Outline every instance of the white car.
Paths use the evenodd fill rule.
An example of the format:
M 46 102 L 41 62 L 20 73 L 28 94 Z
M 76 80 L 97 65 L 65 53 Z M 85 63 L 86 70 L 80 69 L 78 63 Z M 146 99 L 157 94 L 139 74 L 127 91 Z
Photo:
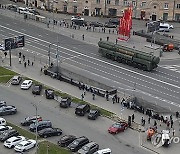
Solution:
M 72 16 L 71 21 L 76 20 L 80 20 L 84 21 L 84 18 L 82 18 L 79 16 Z
M 12 129 L 12 127 L 10 126 L 0 126 L 0 134 L 7 130 Z
M 27 80 L 23 81 L 23 83 L 21 85 L 21 89 L 29 89 L 32 85 L 33 81 L 31 80 Z
M 28 150 L 34 147 L 35 147 L 36 143 L 36 141 L 31 139 L 27 140 L 21 142 L 14 147 L 14 150 L 18 152 L 23 152 Z
M 23 136 L 14 136 L 10 138 L 4 142 L 4 146 L 8 148 L 13 148 L 18 144 L 21 142 L 26 140 L 27 139 Z
M 104 149 L 96 151 L 94 154 L 112 154 L 112 153 L 111 149 L 107 148 L 108 149 Z

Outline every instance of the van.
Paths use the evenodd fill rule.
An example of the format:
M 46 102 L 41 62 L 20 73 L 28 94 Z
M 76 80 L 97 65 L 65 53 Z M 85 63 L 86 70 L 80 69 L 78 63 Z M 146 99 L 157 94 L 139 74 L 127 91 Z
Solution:
M 76 107 L 75 112 L 76 115 L 83 116 L 90 111 L 90 106 L 87 104 L 82 104 L 84 105 L 80 105 Z
M 169 25 L 168 23 L 160 23 L 159 30 L 161 32 L 169 32 L 170 29 L 173 29 L 173 25 Z
M 28 11 L 27 8 L 19 7 L 18 6 L 17 12 L 21 14 L 23 14 L 27 12 Z
M 6 124 L 6 120 L 5 119 L 0 117 L 0 126 L 5 126 Z

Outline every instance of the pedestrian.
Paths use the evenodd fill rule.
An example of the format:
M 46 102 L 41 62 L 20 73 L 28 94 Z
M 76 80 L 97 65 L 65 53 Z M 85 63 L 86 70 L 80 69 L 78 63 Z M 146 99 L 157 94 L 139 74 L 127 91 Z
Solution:
M 114 105 L 115 102 L 115 97 L 112 97 L 112 101 Z
M 21 64 L 21 57 L 19 57 L 19 64 Z
M 106 96 L 106 100 L 109 101 L 109 94 L 107 92 Z
M 175 135 L 175 129 L 173 127 L 172 133 L 174 137 Z
M 150 121 L 151 119 L 149 115 L 148 120 L 148 124 L 150 124 Z
M 30 60 L 28 58 L 28 67 L 30 64 Z
M 6 59 L 7 53 L 7 52 L 4 52 L 5 57 Z
M 82 102 L 84 99 L 84 94 L 82 92 L 81 96 Z
M 109 36 L 107 36 L 107 41 L 109 41 Z
M 171 128 L 172 128 L 174 123 L 172 119 L 171 122 Z
M 32 60 L 32 65 L 33 67 L 34 63 Z
M 120 99 L 120 97 L 117 97 L 117 103 L 119 103 Z
M 167 129 L 169 129 L 170 123 L 168 120 L 167 122 L 166 126 L 167 124 Z
M 109 28 L 109 35 L 111 31 Z
M 22 53 L 20 51 L 19 54 L 19 58 L 21 58 Z
M 143 126 L 145 126 L 146 120 L 144 118 L 143 122 Z
M 23 61 L 25 61 L 25 55 L 23 55 Z
M 141 124 L 143 127 L 144 118 L 142 116 L 141 120 Z
M 172 115 L 170 115 L 170 122 L 172 119 Z
M 86 94 L 86 90 L 84 88 L 84 92 L 83 93 L 85 97 Z
M 83 33 L 82 38 L 84 41 L 84 35 Z
M 42 72 L 43 69 L 42 66 L 40 71 Z
M 132 116 L 132 122 L 134 122 L 135 117 L 133 113 Z
M 179 112 L 177 110 L 176 114 L 176 118 L 179 118 Z
M 24 66 L 26 69 L 27 64 L 28 63 L 24 62 Z
M 95 94 L 94 93 L 92 94 L 93 100 L 95 100 Z
M 157 126 L 157 123 L 155 119 L 154 122 L 154 126 Z
M 116 43 L 117 45 L 117 41 L 118 41 L 116 38 Z

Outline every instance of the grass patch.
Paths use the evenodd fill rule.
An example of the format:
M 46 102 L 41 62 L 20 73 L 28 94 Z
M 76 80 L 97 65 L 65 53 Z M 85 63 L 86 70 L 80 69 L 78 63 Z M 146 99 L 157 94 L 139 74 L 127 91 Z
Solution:
M 44 142 L 40 142 L 39 145 L 38 154 L 46 154 L 47 152 L 48 149 L 48 154 L 71 154 L 71 152 L 69 150 L 62 148 L 57 145 L 54 144 L 47 141 L 42 141 Z M 48 147 L 49 145 L 49 149 Z
M 12 75 L 8 76 L 0 76 L 0 83 L 6 83 L 14 76 Z
M 9 122 L 7 122 L 8 125 L 12 127 L 19 132 L 19 134 L 28 138 L 35 139 L 36 138 L 35 134 L 32 133 L 20 127 Z
M 7 69 L 0 66 L 0 76 L 7 75 L 12 75 L 13 76 L 17 74 L 18 73 L 16 73 L 12 71 Z

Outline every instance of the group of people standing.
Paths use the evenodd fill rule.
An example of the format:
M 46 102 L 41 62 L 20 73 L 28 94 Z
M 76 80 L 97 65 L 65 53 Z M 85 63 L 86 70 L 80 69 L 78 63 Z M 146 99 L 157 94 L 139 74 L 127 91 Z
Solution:
M 26 58 L 24 54 L 22 55 L 21 51 L 20 53 L 19 51 L 19 64 L 21 64 L 23 60 L 25 69 L 27 65 L 30 66 L 30 60 L 28 59 L 26 63 Z M 32 67 L 34 64 L 33 60 L 31 63 Z

